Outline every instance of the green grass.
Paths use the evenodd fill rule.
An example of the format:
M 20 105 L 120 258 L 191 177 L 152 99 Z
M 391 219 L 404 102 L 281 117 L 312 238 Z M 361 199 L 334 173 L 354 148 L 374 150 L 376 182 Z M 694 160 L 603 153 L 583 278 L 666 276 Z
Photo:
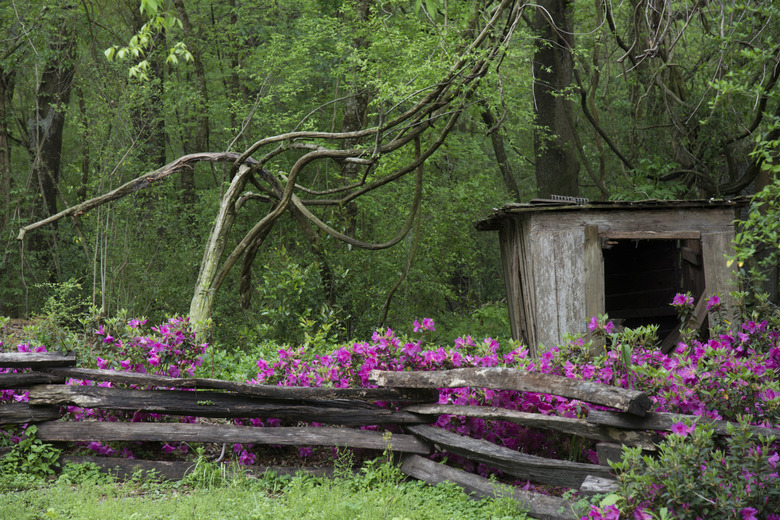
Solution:
M 4 520 L 129 520 L 138 519 L 181 520 L 276 520 L 280 519 L 325 520 L 385 519 L 389 520 L 484 519 L 520 520 L 527 518 L 512 499 L 472 500 L 454 484 L 443 484 L 433 487 L 420 482 L 403 480 L 398 468 L 389 463 L 368 464 L 357 476 L 344 474 L 336 479 L 323 479 L 306 476 L 250 478 L 240 473 L 232 475 L 207 463 L 199 466 L 191 477 L 177 483 L 150 482 L 140 479 L 120 483 L 104 478 L 95 478 L 94 470 L 70 466 L 57 481 L 44 481 L 6 475 L 0 476 L 4 493 L 0 494 L 0 517 Z

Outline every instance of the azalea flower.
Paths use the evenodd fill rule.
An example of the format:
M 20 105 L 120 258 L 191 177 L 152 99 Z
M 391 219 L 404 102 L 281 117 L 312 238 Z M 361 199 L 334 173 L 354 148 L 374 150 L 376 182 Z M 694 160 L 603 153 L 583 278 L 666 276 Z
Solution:
M 692 306 L 694 301 L 693 297 L 688 294 L 677 293 L 673 299 L 671 305 L 679 307 L 686 306 Z
M 740 512 L 741 515 L 743 520 L 758 520 L 756 516 L 758 512 L 755 508 L 751 507 L 745 507 L 747 508 L 743 508 Z
M 672 425 L 670 429 L 671 429 L 672 433 L 676 434 L 684 438 L 689 434 L 693 432 L 695 428 L 695 424 L 688 426 L 682 422 L 677 422 Z
M 706 300 L 707 302 L 707 311 L 717 310 L 720 307 L 721 303 L 721 299 L 717 294 L 711 296 Z

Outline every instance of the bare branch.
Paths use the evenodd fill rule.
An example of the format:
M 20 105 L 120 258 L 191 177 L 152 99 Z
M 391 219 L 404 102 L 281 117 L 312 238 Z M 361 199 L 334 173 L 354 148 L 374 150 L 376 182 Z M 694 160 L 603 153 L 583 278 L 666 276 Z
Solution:
M 159 169 L 145 174 L 107 193 L 71 207 L 47 218 L 20 228 L 17 240 L 23 240 L 27 232 L 34 230 L 68 216 L 78 217 L 97 207 L 109 202 L 152 186 L 155 182 L 163 179 L 186 168 L 191 168 L 196 162 L 231 162 L 236 160 L 240 155 L 230 152 L 221 153 L 199 153 L 183 156 Z M 253 159 L 250 164 L 257 163 Z

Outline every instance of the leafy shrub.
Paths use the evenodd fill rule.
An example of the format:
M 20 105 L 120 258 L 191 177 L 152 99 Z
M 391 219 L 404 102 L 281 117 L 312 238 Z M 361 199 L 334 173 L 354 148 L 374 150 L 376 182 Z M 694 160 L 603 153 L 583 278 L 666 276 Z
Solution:
M 50 444 L 46 444 L 34 437 L 37 432 L 37 426 L 31 425 L 26 428 L 25 433 L 0 462 L 0 468 L 4 474 L 23 474 L 31 477 L 42 478 L 55 475 L 55 468 L 59 467 L 58 460 L 61 450 L 55 448 Z
M 108 473 L 102 471 L 100 467 L 96 464 L 91 462 L 83 462 L 81 463 L 68 463 L 63 466 L 60 474 L 57 479 L 57 483 L 63 485 L 107 484 L 115 481 L 114 477 Z
M 620 490 L 623 500 L 620 509 L 628 518 L 651 519 L 649 512 L 666 510 L 666 514 L 681 519 L 716 518 L 742 520 L 749 518 L 763 519 L 780 518 L 780 479 L 777 468 L 780 457 L 768 438 L 754 438 L 746 419 L 742 419 L 739 426 L 730 426 L 728 438 L 718 438 L 713 435 L 713 426 L 708 424 L 678 423 L 673 430 L 659 446 L 658 457 L 642 456 L 640 448 L 624 448 L 623 461 L 611 464 L 619 473 Z

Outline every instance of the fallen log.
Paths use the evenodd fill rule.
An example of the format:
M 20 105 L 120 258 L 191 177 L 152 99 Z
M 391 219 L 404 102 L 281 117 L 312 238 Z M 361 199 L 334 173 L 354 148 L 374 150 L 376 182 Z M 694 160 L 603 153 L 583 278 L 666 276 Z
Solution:
M 29 368 L 52 367 L 74 366 L 76 363 L 76 357 L 74 353 L 63 354 L 54 352 L 39 353 L 29 352 L 15 352 L 9 353 L 0 353 L 0 368 Z
M 501 368 L 465 368 L 441 371 L 417 372 L 372 371 L 368 379 L 379 386 L 386 386 L 410 388 L 448 388 L 471 387 L 520 391 L 550 394 L 579 400 L 628 412 L 643 417 L 653 403 L 645 393 L 598 383 L 548 374 L 529 372 L 521 369 Z
M 609 469 L 602 466 L 550 459 L 524 454 L 486 441 L 463 436 L 436 427 L 417 425 L 405 428 L 413 434 L 432 443 L 442 449 L 498 469 L 505 473 L 524 479 L 539 483 L 578 489 L 588 475 L 592 475 L 605 478 L 612 478 Z
M 21 402 L 19 403 L 6 403 L 0 404 L 0 425 L 32 423 L 55 420 L 60 417 L 59 407 L 55 406 L 32 407 L 27 403 Z
M 491 498 L 509 496 L 518 501 L 530 517 L 545 520 L 576 520 L 577 516 L 572 512 L 571 503 L 561 498 L 530 492 L 501 485 L 475 474 L 468 473 L 430 460 L 416 455 L 405 457 L 400 470 L 410 476 L 434 485 L 444 482 L 453 482 L 475 497 L 484 498 Z
M 0 374 L 0 389 L 16 389 L 25 388 L 32 385 L 40 384 L 63 383 L 66 378 L 52 374 L 41 372 L 26 372 L 22 373 L 14 373 Z
M 89 386 L 53 385 L 40 385 L 29 388 L 29 400 L 32 405 L 68 405 L 109 410 L 156 413 L 171 415 L 222 418 L 249 418 L 258 417 L 346 425 L 369 425 L 398 423 L 405 424 L 418 424 L 430 422 L 428 418 L 408 412 L 385 409 L 367 402 L 344 400 L 298 401 L 273 401 L 209 391 L 163 390 L 143 390 Z
M 617 412 L 590 410 L 587 421 L 595 424 L 635 430 L 671 431 L 671 425 L 688 419 L 698 424 L 707 423 L 714 425 L 714 432 L 719 435 L 728 435 L 728 425 L 737 426 L 737 423 L 732 423 L 728 421 L 718 420 L 700 416 L 668 413 L 650 413 L 641 418 Z M 780 429 L 751 426 L 751 431 L 756 435 L 761 435 L 780 439 Z
M 370 401 L 395 401 L 412 403 L 423 402 L 437 402 L 439 393 L 434 389 L 357 388 L 309 387 L 289 387 L 273 385 L 260 385 L 205 378 L 174 378 L 167 376 L 107 370 L 76 368 L 53 368 L 46 371 L 66 378 L 156 387 L 227 390 L 237 394 L 276 399 L 348 399 Z
M 383 450 L 389 446 L 393 451 L 426 455 L 430 452 L 429 445 L 413 436 L 395 433 L 386 440 L 382 432 L 338 428 L 286 427 L 267 428 L 226 425 L 209 425 L 178 423 L 130 423 L 87 421 L 79 422 L 67 422 L 51 421 L 38 424 L 37 438 L 43 441 L 76 442 L 150 441 L 169 442 L 234 443 L 306 446 L 329 446 Z
M 647 450 L 655 450 L 655 444 L 661 440 L 660 436 L 643 431 L 623 430 L 607 426 L 592 424 L 584 419 L 580 419 L 515 411 L 501 408 L 482 406 L 454 405 L 409 405 L 403 410 L 419 414 L 438 415 L 444 414 L 493 420 L 501 420 L 536 428 L 551 430 L 595 440 L 620 443 L 631 446 L 639 446 Z

